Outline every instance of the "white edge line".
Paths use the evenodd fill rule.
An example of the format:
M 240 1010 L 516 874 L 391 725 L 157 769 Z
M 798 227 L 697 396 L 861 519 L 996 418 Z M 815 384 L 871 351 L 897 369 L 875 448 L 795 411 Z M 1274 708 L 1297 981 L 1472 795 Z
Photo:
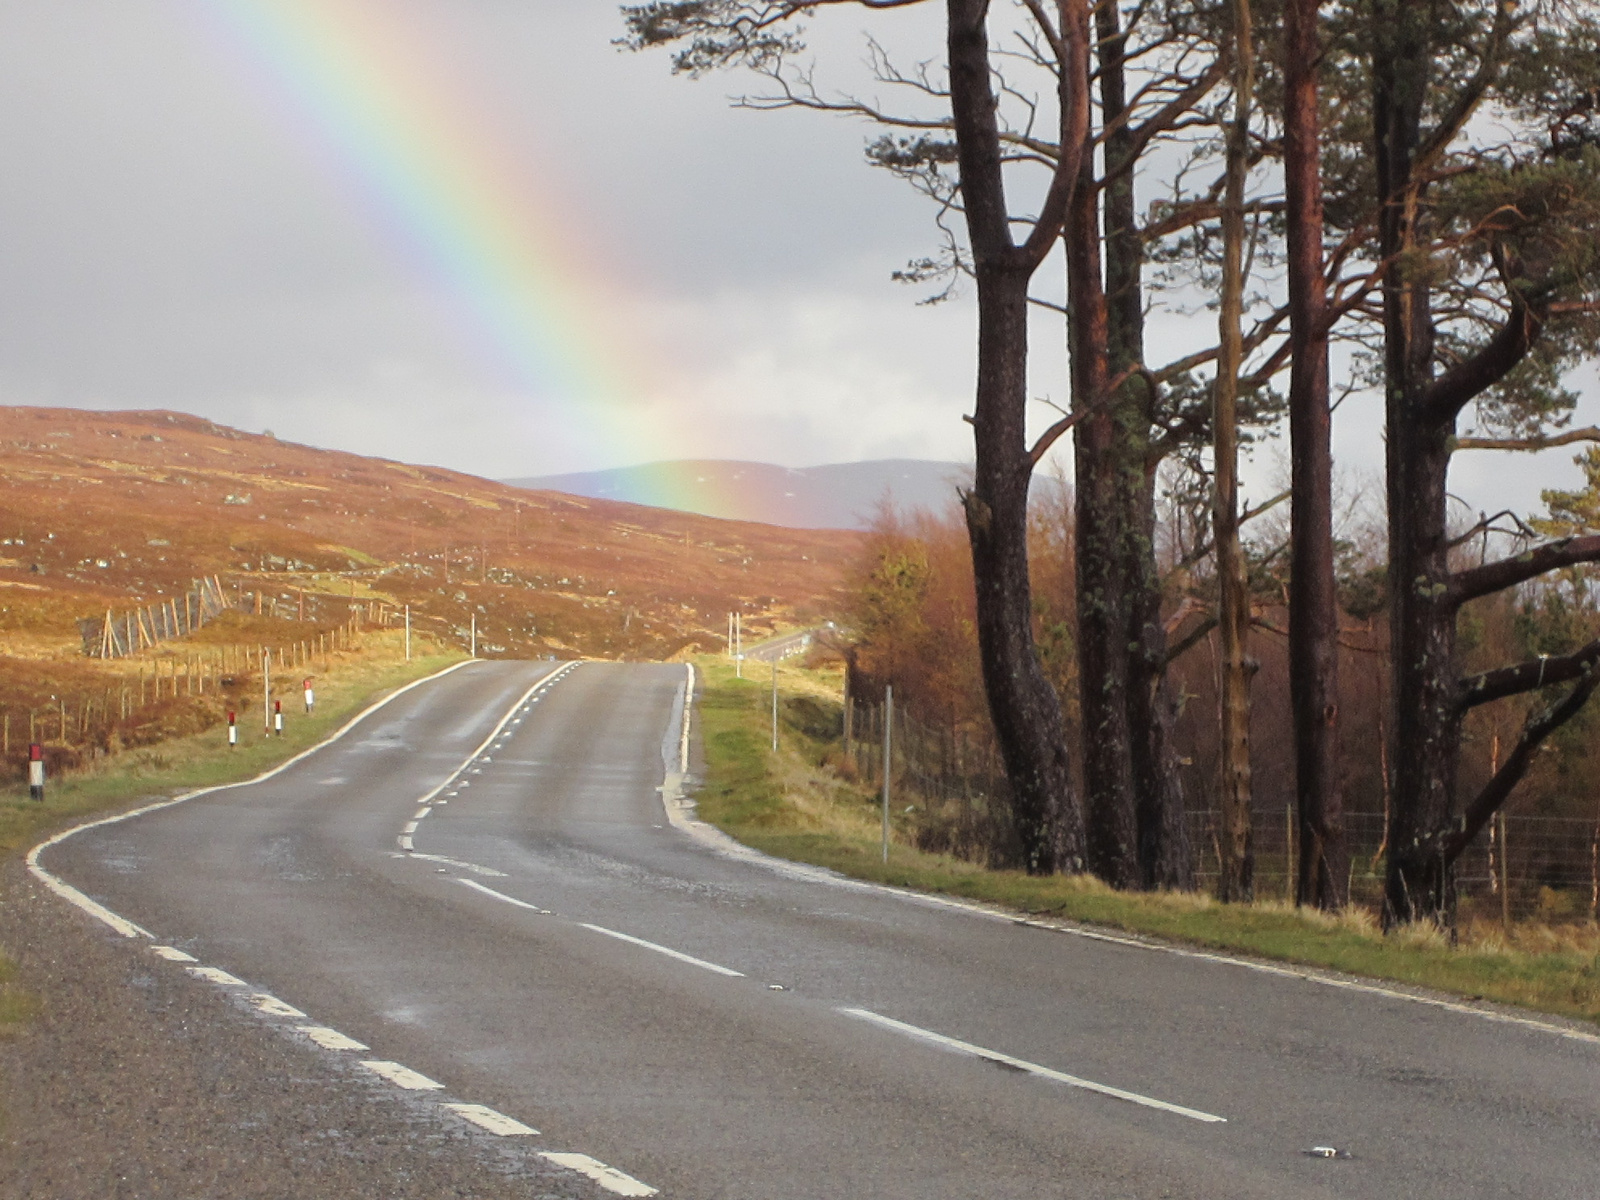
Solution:
M 668 774 L 661 789 L 669 824 L 720 857 L 747 862 L 789 878 L 849 890 L 891 896 L 914 903 L 957 911 L 979 917 L 1148 952 L 1162 953 L 1419 1005 L 1599 1046 L 1600 1035 L 1549 1021 L 1480 1007 L 1462 1001 L 1414 993 L 1358 979 L 1346 979 L 1311 966 L 1274 964 L 1078 926 L 1027 918 L 1013 911 L 945 896 L 855 879 L 826 868 L 769 855 L 744 844 L 695 815 L 695 803 L 685 793 L 686 776 Z
M 680 754 L 680 774 L 687 776 L 689 769 L 690 735 L 692 707 L 695 684 L 695 671 L 692 663 L 686 663 L 687 671 L 687 679 L 685 687 L 683 711 L 681 721 Z
M 744 973 L 703 960 L 673 949 L 630 935 L 589 923 L 579 922 L 580 927 L 626 942 L 649 949 L 675 959 L 727 977 L 744 977 Z
M 657 1195 L 659 1190 L 584 1154 L 560 1152 L 540 1152 L 540 1156 L 555 1164 L 585 1175 L 607 1190 L 619 1195 L 634 1197 L 647 1197 Z
M 928 1043 L 1022 1071 L 1076 1088 L 1206 1123 L 1226 1123 L 1226 1118 L 1089 1080 L 943 1035 L 861 1008 L 839 1008 L 839 1012 Z
M 401 687 L 357 714 L 325 739 L 264 773 L 246 780 L 202 788 L 118 814 L 82 823 L 59 832 L 31 848 L 24 860 L 29 871 L 59 897 L 109 926 L 124 937 L 155 937 L 150 932 L 109 910 L 41 866 L 38 858 L 43 851 L 83 831 L 128 820 L 144 814 L 173 806 L 204 795 L 263 782 L 285 771 L 299 762 L 336 741 L 369 716 L 406 692 L 480 660 L 464 660 Z
M 317 1045 L 325 1049 L 339 1051 L 343 1050 L 363 1052 L 370 1050 L 368 1046 L 330 1027 L 317 1025 L 305 1025 L 297 1027 L 298 1031 L 304 1034 Z
M 537 1136 L 539 1131 L 517 1120 L 484 1105 L 468 1103 L 446 1103 L 441 1106 L 470 1122 L 499 1136 Z
M 360 1065 L 396 1086 L 406 1090 L 442 1090 L 444 1085 L 395 1061 L 385 1060 L 362 1060 Z
M 494 868 L 449 857 L 418 852 L 414 852 L 408 856 L 421 861 L 438 862 L 492 877 L 507 877 L 507 873 Z M 396 858 L 409 857 L 391 851 L 391 857 Z
M 552 915 L 550 911 L 514 897 L 505 894 L 469 879 L 459 879 L 455 881 L 475 890 L 515 906 L 543 915 Z

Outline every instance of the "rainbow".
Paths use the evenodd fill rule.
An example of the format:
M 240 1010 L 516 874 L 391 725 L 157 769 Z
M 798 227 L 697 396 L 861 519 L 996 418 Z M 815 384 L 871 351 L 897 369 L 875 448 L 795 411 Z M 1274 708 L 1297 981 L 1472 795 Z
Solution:
M 361 197 L 369 219 L 454 298 L 456 317 L 472 348 L 500 371 L 508 388 L 529 397 L 528 425 L 563 461 L 586 466 L 638 448 L 637 458 L 658 457 L 677 441 L 659 408 L 645 403 L 647 372 L 633 331 L 618 328 L 613 314 L 626 308 L 593 239 L 496 133 L 495 113 L 472 102 L 472 89 L 452 77 L 438 45 L 413 9 L 376 0 L 218 0 L 192 8 L 220 50 L 239 62 L 300 143 Z M 648 503 L 679 508 L 692 492 L 686 473 L 660 472 Z

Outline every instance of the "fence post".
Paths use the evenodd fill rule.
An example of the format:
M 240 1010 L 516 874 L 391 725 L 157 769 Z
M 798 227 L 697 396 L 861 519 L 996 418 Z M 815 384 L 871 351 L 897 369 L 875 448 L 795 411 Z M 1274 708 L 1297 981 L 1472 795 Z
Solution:
M 885 696 L 883 732 L 882 830 L 882 862 L 887 865 L 889 852 L 891 780 L 892 770 L 892 737 L 893 715 L 892 685 L 885 685 Z
M 1503 928 L 1508 934 L 1510 927 L 1509 879 L 1508 826 L 1506 813 L 1502 812 L 1498 813 L 1500 828 L 1501 903 Z

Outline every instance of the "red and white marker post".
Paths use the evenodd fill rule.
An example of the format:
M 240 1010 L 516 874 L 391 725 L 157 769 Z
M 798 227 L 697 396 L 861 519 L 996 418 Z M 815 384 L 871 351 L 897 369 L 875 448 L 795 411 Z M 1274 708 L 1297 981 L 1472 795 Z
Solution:
M 308 677 L 303 680 L 304 700 L 305 711 L 308 715 L 312 711 L 314 704 L 313 678 Z
M 282 736 L 283 732 L 283 725 L 282 700 L 274 700 L 274 730 L 277 736 Z
M 45 765 L 43 757 L 43 746 L 39 743 L 31 743 L 29 747 L 29 755 L 28 774 L 31 800 L 43 802 L 45 786 Z
M 238 741 L 237 735 L 236 714 L 234 710 L 229 710 L 227 716 L 228 746 L 235 747 Z

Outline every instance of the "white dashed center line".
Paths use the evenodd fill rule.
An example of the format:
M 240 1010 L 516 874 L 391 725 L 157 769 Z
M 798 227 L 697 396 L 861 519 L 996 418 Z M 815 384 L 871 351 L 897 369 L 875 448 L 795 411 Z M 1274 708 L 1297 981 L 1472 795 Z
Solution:
M 582 927 L 601 934 L 648 949 L 675 959 L 727 977 L 744 977 L 744 973 L 706 961 L 652 942 L 600 926 L 587 923 L 579 923 Z
M 552 915 L 551 910 L 547 910 L 468 879 L 458 879 L 457 882 L 482 893 L 512 905 L 543 915 Z
M 855 1008 L 839 1008 L 839 1012 L 921 1041 L 1073 1087 L 1206 1123 L 1226 1123 L 1226 1118 L 1160 1100 L 1078 1077 L 946 1036 L 863 1009 Z
M 192 956 L 174 947 L 162 945 L 151 946 L 152 952 L 169 961 L 194 963 L 198 961 Z

